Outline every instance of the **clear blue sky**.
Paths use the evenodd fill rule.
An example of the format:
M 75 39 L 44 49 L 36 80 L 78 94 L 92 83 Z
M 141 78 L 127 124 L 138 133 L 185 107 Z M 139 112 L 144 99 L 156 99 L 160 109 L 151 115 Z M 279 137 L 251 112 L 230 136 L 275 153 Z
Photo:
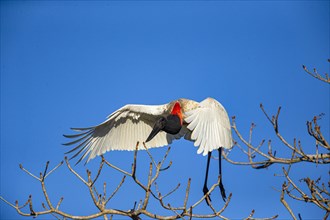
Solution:
M 250 122 L 256 123 L 254 143 L 258 143 L 262 138 L 274 140 L 278 156 L 289 156 L 284 146 L 277 141 L 269 124 L 259 108 L 261 101 L 269 112 L 275 114 L 278 106 L 282 106 L 280 121 L 280 132 L 290 141 L 295 137 L 299 138 L 308 153 L 315 153 L 314 141 L 307 135 L 305 123 L 315 115 L 325 113 L 321 125 L 325 135 L 329 139 L 329 86 L 307 75 L 302 68 L 302 63 L 310 68 L 317 67 L 320 72 L 329 72 L 329 1 L 254 1 L 248 2 L 206 1 L 165 1 L 155 2 L 115 1 L 111 2 L 101 1 L 1 1 L 1 195 L 13 203 L 17 198 L 21 205 L 32 193 L 35 207 L 41 210 L 42 193 L 38 182 L 21 171 L 18 166 L 19 162 L 37 175 L 49 159 L 52 167 L 63 159 L 66 148 L 60 144 L 66 141 L 61 134 L 70 133 L 69 128 L 89 126 L 102 122 L 107 115 L 126 104 L 162 104 L 181 97 L 200 101 L 207 97 L 214 97 L 225 106 L 230 116 L 236 116 L 239 129 L 247 138 Z M 255 217 L 269 217 L 279 213 L 279 219 L 286 219 L 290 216 L 280 202 L 280 193 L 272 189 L 281 187 L 284 179 L 273 175 L 281 173 L 282 165 L 274 165 L 266 170 L 254 170 L 249 167 L 237 166 L 223 162 L 224 184 L 228 194 L 233 193 L 232 201 L 223 215 L 232 219 L 247 217 L 252 209 L 256 210 Z M 192 178 L 190 203 L 195 202 L 201 195 L 206 161 L 206 157 L 197 155 L 192 143 L 181 140 L 173 143 L 169 158 L 174 164 L 158 181 L 163 192 L 174 187 L 179 182 L 183 184 L 181 191 L 167 201 L 174 205 L 180 205 L 188 177 Z M 91 214 L 97 211 L 93 206 L 86 189 L 64 166 L 47 179 L 51 199 L 55 205 L 60 197 L 64 196 L 62 209 L 76 215 Z M 143 193 L 128 180 L 109 207 L 128 210 L 133 207 L 134 202 L 143 198 Z M 304 163 L 293 166 L 292 179 L 296 181 L 306 176 L 328 180 L 328 167 Z M 313 205 L 287 200 L 295 213 L 301 213 L 302 219 L 319 219 L 325 214 Z M 106 154 L 106 159 L 129 171 L 133 152 L 112 152 Z M 108 181 L 109 192 L 120 182 L 121 174 L 106 168 L 102 181 Z M 10 207 L 0 201 L 1 219 L 23 219 Z M 137 174 L 146 176 L 148 164 L 146 153 L 142 151 Z M 100 159 L 96 158 L 86 166 L 79 165 L 75 168 L 85 177 L 85 167 L 95 172 Z M 209 185 L 217 179 L 217 161 L 211 161 Z M 223 203 L 218 188 L 211 196 L 219 208 Z M 151 151 L 156 158 L 161 158 L 166 149 L 156 149 Z M 232 155 L 235 160 L 245 160 L 244 156 L 234 149 Z M 204 204 L 195 212 L 210 213 L 208 207 Z M 150 205 L 150 210 L 163 214 L 156 205 Z

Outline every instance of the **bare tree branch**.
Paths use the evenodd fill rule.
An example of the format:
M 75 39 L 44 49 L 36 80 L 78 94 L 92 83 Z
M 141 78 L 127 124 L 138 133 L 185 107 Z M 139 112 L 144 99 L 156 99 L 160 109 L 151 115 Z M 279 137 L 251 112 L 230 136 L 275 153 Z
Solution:
M 249 132 L 249 136 L 246 140 L 238 129 L 236 123 L 236 118 L 232 116 L 232 127 L 237 136 L 239 141 L 243 143 L 243 147 L 237 141 L 235 144 L 248 159 L 245 161 L 235 161 L 229 158 L 229 153 L 223 152 L 222 155 L 224 159 L 233 164 L 238 165 L 247 165 L 253 168 L 258 169 L 266 168 L 273 164 L 284 164 L 289 165 L 287 170 L 283 168 L 284 176 L 286 180 L 282 185 L 280 200 L 283 205 L 288 211 L 293 219 L 302 219 L 300 213 L 296 217 L 288 202 L 286 201 L 285 196 L 297 201 L 302 201 L 314 204 L 325 212 L 323 219 L 327 219 L 330 214 L 330 194 L 328 189 L 330 185 L 330 180 L 326 183 L 320 183 L 321 177 L 316 180 L 313 180 L 307 177 L 300 180 L 301 183 L 305 183 L 309 191 L 305 193 L 302 189 L 302 187 L 297 184 L 290 178 L 289 173 L 292 165 L 296 163 L 305 162 L 320 164 L 330 164 L 330 146 L 322 132 L 318 122 L 324 114 L 323 113 L 313 117 L 312 121 L 307 121 L 307 132 L 315 141 L 315 149 L 314 153 L 308 154 L 304 150 L 300 141 L 295 138 L 294 139 L 292 144 L 283 137 L 279 130 L 279 116 L 281 111 L 281 107 L 279 107 L 276 114 L 272 116 L 269 115 L 261 103 L 260 107 L 265 116 L 272 126 L 277 137 L 280 141 L 291 153 L 291 157 L 278 157 L 273 149 L 271 140 L 268 141 L 268 150 L 262 149 L 266 140 L 261 140 L 260 145 L 253 145 L 252 140 L 253 132 L 256 125 L 252 122 Z M 312 73 L 303 65 L 304 70 L 315 78 L 325 82 L 330 83 L 330 79 L 327 73 L 324 78 L 314 68 L 314 73 Z M 330 176 L 330 172 L 329 171 L 327 180 Z
M 310 75 L 317 79 L 330 84 L 330 79 L 328 74 L 326 73 L 325 72 L 324 76 L 320 75 L 316 69 L 315 67 L 313 70 L 313 72 L 309 71 L 305 65 L 302 65 L 303 69 Z M 330 59 L 328 59 L 328 62 L 330 62 Z
M 316 140 L 316 148 L 315 154 L 306 154 L 302 148 L 299 140 L 297 145 L 297 142 L 295 138 L 291 144 L 283 137 L 279 131 L 278 121 L 281 107 L 279 107 L 276 115 L 271 117 L 268 114 L 265 110 L 262 104 L 259 106 L 273 127 L 276 135 L 279 139 L 291 152 L 291 157 L 287 157 L 285 158 L 276 156 L 276 151 L 273 152 L 272 148 L 271 141 L 268 141 L 268 148 L 267 152 L 262 151 L 261 149 L 265 142 L 265 140 L 262 140 L 259 145 L 256 146 L 252 145 L 252 135 L 255 125 L 256 124 L 252 123 L 250 129 L 249 138 L 250 139 L 246 140 L 239 131 L 236 124 L 236 118 L 232 116 L 232 127 L 239 139 L 247 148 L 246 150 L 236 142 L 236 146 L 247 156 L 248 161 L 244 162 L 240 162 L 234 161 L 228 157 L 228 153 L 223 152 L 222 156 L 229 162 L 236 165 L 248 165 L 256 169 L 266 168 L 273 164 L 288 164 L 288 165 L 301 162 L 307 162 L 321 164 L 326 164 L 330 163 L 330 153 L 319 153 L 318 149 L 318 145 L 319 145 L 328 150 L 330 150 L 329 144 L 324 137 L 324 135 L 322 134 L 320 126 L 317 124 L 317 120 L 320 119 L 320 116 L 315 116 L 311 122 L 307 122 L 308 133 Z M 265 160 L 255 161 L 255 154 L 262 156 Z
M 290 206 L 285 199 L 285 194 L 294 200 L 312 203 L 325 211 L 324 219 L 327 219 L 330 214 L 330 202 L 329 198 L 330 194 L 324 183 L 319 184 L 320 178 L 314 181 L 307 177 L 301 180 L 300 182 L 304 182 L 307 186 L 310 192 L 305 192 L 290 178 L 289 173 L 292 164 L 302 162 L 308 162 L 318 164 L 326 164 L 330 163 L 330 152 L 329 154 L 330 147 L 328 142 L 322 133 L 321 128 L 317 123 L 323 115 L 315 116 L 312 120 L 307 122 L 307 130 L 309 135 L 314 138 L 316 142 L 315 149 L 315 154 L 306 154 L 301 145 L 300 141 L 293 140 L 293 144 L 291 144 L 280 134 L 279 129 L 278 121 L 281 108 L 278 108 L 277 115 L 270 117 L 261 104 L 260 106 L 263 112 L 273 127 L 276 135 L 283 144 L 285 146 L 291 151 L 291 157 L 286 157 L 284 158 L 276 156 L 276 151 L 272 151 L 271 141 L 268 142 L 268 152 L 262 151 L 261 147 L 263 146 L 265 141 L 263 139 L 258 146 L 252 145 L 252 133 L 256 125 L 252 122 L 249 132 L 249 136 L 248 141 L 243 137 L 237 128 L 236 124 L 235 117 L 232 118 L 232 127 L 241 142 L 245 145 L 247 150 L 238 143 L 234 143 L 248 158 L 246 162 L 240 162 L 234 161 L 228 157 L 228 153 L 223 152 L 222 156 L 229 162 L 236 165 L 247 165 L 257 169 L 266 168 L 273 164 L 285 164 L 290 165 L 286 171 L 283 167 L 284 176 L 286 179 L 282 186 L 280 201 L 289 212 L 293 219 L 297 219 Z M 322 146 L 328 153 L 320 153 L 318 146 Z M 256 154 L 264 158 L 264 160 L 255 161 Z M 330 180 L 326 185 L 330 186 Z M 300 213 L 297 218 L 301 219 Z
M 60 198 L 54 206 L 52 202 L 47 190 L 45 181 L 49 175 L 56 171 L 63 163 L 63 161 L 56 166 L 48 173 L 49 162 L 47 162 L 44 171 L 40 173 L 40 177 L 36 176 L 24 168 L 20 164 L 20 168 L 29 175 L 36 179 L 41 183 L 41 187 L 46 203 L 42 203 L 44 210 L 40 211 L 35 210 L 33 205 L 32 196 L 31 194 L 28 199 L 21 207 L 17 200 L 15 205 L 0 196 L 0 199 L 13 208 L 22 216 L 30 216 L 37 217 L 37 216 L 50 214 L 56 219 L 66 218 L 75 219 L 91 219 L 99 217 L 106 219 L 112 218 L 117 215 L 126 216 L 132 219 L 141 219 L 142 214 L 148 218 L 161 219 L 168 219 L 203 218 L 211 218 L 218 217 L 222 219 L 229 219 L 222 214 L 229 204 L 233 194 L 230 194 L 226 202 L 222 207 L 216 208 L 210 202 L 210 214 L 199 214 L 194 212 L 194 209 L 201 204 L 204 199 L 221 183 L 219 177 L 217 183 L 213 184 L 209 191 L 194 203 L 188 205 L 188 198 L 190 191 L 191 178 L 189 179 L 186 188 L 182 206 L 175 207 L 163 201 L 168 198 L 178 190 L 181 184 L 179 184 L 171 190 L 162 196 L 156 181 L 161 173 L 169 168 L 171 164 L 164 168 L 163 165 L 170 150 L 169 147 L 160 163 L 156 163 L 150 152 L 147 152 L 150 158 L 149 170 L 146 185 L 141 182 L 136 174 L 137 166 L 137 157 L 138 159 L 137 148 L 139 143 L 137 143 L 132 166 L 132 170 L 128 172 L 112 164 L 103 157 L 93 179 L 91 170 L 86 170 L 87 174 L 87 179 L 85 179 L 72 168 L 67 158 L 64 159 L 68 169 L 88 188 L 90 196 L 94 205 L 99 210 L 96 213 L 84 216 L 76 216 L 60 210 L 60 205 L 64 202 L 64 197 Z M 107 208 L 108 203 L 122 187 L 127 176 L 132 178 L 134 181 L 145 193 L 144 199 L 140 201 L 137 207 L 135 202 L 133 209 L 125 210 Z M 103 184 L 102 194 L 98 192 L 95 185 L 105 166 L 105 165 L 123 174 L 124 175 L 117 187 L 108 197 L 106 190 L 107 183 Z M 157 202 L 158 202 L 161 208 L 171 211 L 173 215 L 162 216 L 151 212 L 147 209 L 152 197 Z M 274 219 L 276 216 L 265 219 Z M 246 219 L 253 219 L 251 216 Z M 24 211 L 28 208 L 28 211 Z
M 325 214 L 324 219 L 327 219 L 330 213 L 330 205 L 329 192 L 323 182 L 322 187 L 318 184 L 321 178 L 319 178 L 315 181 L 307 177 L 301 180 L 301 182 L 304 182 L 309 190 L 309 192 L 305 192 L 299 187 L 297 185 L 289 176 L 289 169 L 284 169 L 283 167 L 283 172 L 286 179 L 288 183 L 284 182 L 282 186 L 281 201 L 282 203 L 290 213 L 295 220 L 296 218 L 287 202 L 283 199 L 285 194 L 295 200 L 311 203 L 315 205 L 324 210 L 325 210 Z M 327 185 L 330 185 L 330 181 L 328 181 Z
M 242 147 L 237 141 L 235 144 L 247 157 L 247 161 L 235 161 L 227 157 L 229 153 L 223 152 L 222 156 L 229 162 L 236 165 L 247 165 L 253 168 L 258 169 L 266 168 L 273 164 L 285 164 L 289 165 L 287 170 L 283 168 L 283 172 L 286 179 L 282 186 L 280 200 L 283 205 L 289 212 L 293 219 L 297 219 L 297 218 L 285 198 L 285 195 L 294 200 L 308 202 L 313 204 L 326 212 L 323 219 L 327 219 L 330 214 L 330 194 L 328 189 L 325 185 L 325 183 L 319 183 L 321 179 L 313 180 L 307 177 L 300 180 L 301 183 L 305 183 L 309 190 L 309 192 L 304 192 L 301 187 L 296 184 L 289 176 L 289 172 L 293 164 L 302 162 L 306 162 L 318 164 L 330 164 L 330 147 L 328 142 L 322 132 L 318 122 L 324 114 L 323 113 L 317 116 L 314 116 L 312 120 L 307 122 L 307 132 L 315 141 L 315 153 L 309 154 L 305 153 L 300 141 L 295 140 L 294 138 L 293 143 L 289 143 L 282 135 L 279 130 L 279 118 L 281 107 L 278 108 L 276 115 L 270 116 L 266 111 L 263 105 L 260 103 L 260 108 L 272 126 L 277 137 L 280 141 L 291 153 L 291 157 L 278 157 L 273 149 L 271 140 L 268 141 L 268 151 L 262 150 L 265 140 L 262 140 L 258 146 L 252 144 L 252 137 L 253 131 L 256 126 L 253 122 L 249 131 L 249 135 L 248 139 L 245 139 L 237 128 L 235 117 L 232 118 L 232 127 L 239 140 L 246 147 Z M 314 69 L 314 74 L 309 72 L 307 68 L 303 66 L 304 70 L 311 75 L 320 80 L 330 83 L 329 75 L 327 74 L 323 77 L 317 73 L 316 69 Z M 298 218 L 302 219 L 301 215 L 298 212 Z M 326 185 L 330 186 L 330 180 Z M 330 171 L 327 175 L 329 180 Z

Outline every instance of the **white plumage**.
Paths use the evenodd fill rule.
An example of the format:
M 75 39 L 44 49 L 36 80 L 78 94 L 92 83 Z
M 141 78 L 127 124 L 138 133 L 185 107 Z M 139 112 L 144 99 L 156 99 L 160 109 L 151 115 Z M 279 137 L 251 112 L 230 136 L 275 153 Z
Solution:
M 151 140 L 145 144 L 147 148 L 152 148 L 165 146 L 171 144 L 173 140 L 183 137 L 188 140 L 194 141 L 194 145 L 199 147 L 197 153 L 205 155 L 212 151 L 221 147 L 228 149 L 232 147 L 232 139 L 230 122 L 226 110 L 219 102 L 212 98 L 208 98 L 199 103 L 192 100 L 184 99 L 179 99 L 163 105 L 127 105 L 109 115 L 105 121 L 99 125 L 87 128 L 73 128 L 71 129 L 80 133 L 78 134 L 63 136 L 76 139 L 64 145 L 71 145 L 76 144 L 78 145 L 67 153 L 77 151 L 73 157 L 83 153 L 78 162 L 87 157 L 87 162 L 96 156 L 101 155 L 108 151 L 115 150 L 135 150 L 137 142 L 145 142 L 155 123 L 160 117 L 169 115 L 175 103 L 179 102 L 181 107 L 183 123 L 182 127 L 179 133 L 174 135 L 161 131 Z M 137 150 L 142 150 L 145 148 L 140 144 Z

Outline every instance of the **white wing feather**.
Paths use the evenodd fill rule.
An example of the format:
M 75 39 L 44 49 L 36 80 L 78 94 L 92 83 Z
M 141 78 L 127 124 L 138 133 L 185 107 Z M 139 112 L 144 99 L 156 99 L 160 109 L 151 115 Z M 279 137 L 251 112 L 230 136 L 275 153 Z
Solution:
M 68 152 L 69 153 L 77 151 L 73 158 L 83 152 L 84 152 L 82 156 L 77 163 L 78 163 L 83 159 L 88 156 L 87 162 L 97 156 L 103 154 L 108 151 L 115 150 L 135 150 L 137 141 L 140 143 L 137 150 L 143 150 L 145 149 L 141 142 L 145 141 L 152 130 L 155 121 L 161 116 L 165 114 L 169 104 L 157 105 L 153 106 L 141 105 L 126 105 L 108 116 L 108 119 L 102 123 L 96 126 L 87 128 L 72 128 L 74 130 L 82 133 L 73 135 L 65 135 L 65 137 L 76 139 L 63 145 L 71 145 L 79 143 L 80 144 Z M 161 131 L 150 141 L 146 145 L 147 148 L 161 147 L 172 143 L 173 140 L 179 138 L 185 134 L 180 132 L 180 133 L 176 135 L 167 134 L 166 132 Z
M 187 128 L 192 132 L 190 138 L 190 139 L 194 141 L 194 146 L 199 146 L 197 153 L 199 154 L 203 152 L 204 156 L 213 150 L 217 149 L 221 147 L 229 149 L 233 145 L 232 141 L 231 128 L 227 112 L 221 104 L 212 98 L 208 98 L 200 102 L 198 107 L 192 110 L 185 113 L 186 116 L 185 121 L 188 123 Z
M 135 150 L 137 141 L 141 142 L 137 150 L 145 150 L 142 144 L 151 132 L 155 122 L 160 117 L 166 115 L 173 102 L 163 105 L 127 105 L 114 112 L 108 116 L 106 121 L 96 126 L 85 128 L 71 128 L 80 133 L 72 135 L 63 135 L 74 140 L 63 145 L 78 145 L 66 153 L 77 152 L 70 158 L 73 158 L 82 153 L 83 154 L 77 163 L 88 156 L 87 162 L 97 156 L 112 150 Z M 180 99 L 183 104 L 186 124 L 183 125 L 179 134 L 173 135 L 161 131 L 150 141 L 146 145 L 147 148 L 151 148 L 160 147 L 171 144 L 174 139 L 178 139 L 184 136 L 188 140 L 194 141 L 194 146 L 199 146 L 197 153 L 206 155 L 211 151 L 222 147 L 227 149 L 232 147 L 231 127 L 227 113 L 223 106 L 218 102 L 212 98 L 208 98 L 199 103 L 192 100 Z

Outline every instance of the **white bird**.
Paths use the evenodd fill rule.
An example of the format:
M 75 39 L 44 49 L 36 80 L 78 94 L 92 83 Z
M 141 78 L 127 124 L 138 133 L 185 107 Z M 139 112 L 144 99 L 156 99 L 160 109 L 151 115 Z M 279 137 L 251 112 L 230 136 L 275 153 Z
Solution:
M 78 145 L 67 153 L 77 151 L 71 158 L 71 159 L 82 153 L 82 155 L 77 163 L 87 157 L 86 163 L 97 156 L 102 155 L 108 151 L 115 150 L 127 150 L 132 151 L 136 149 L 136 142 L 146 142 L 145 146 L 149 149 L 164 146 L 171 144 L 173 140 L 183 138 L 194 142 L 194 146 L 198 147 L 197 154 L 208 155 L 206 174 L 203 191 L 205 195 L 208 191 L 207 186 L 208 169 L 212 150 L 219 150 L 219 174 L 221 178 L 221 148 L 231 149 L 233 145 L 230 122 L 228 115 L 225 109 L 219 102 L 212 98 L 207 98 L 199 103 L 195 101 L 182 98 L 163 105 L 126 105 L 109 115 L 104 122 L 96 126 L 84 128 L 71 128 L 79 134 L 63 135 L 68 138 L 76 139 L 63 145 Z M 223 199 L 227 198 L 221 180 L 220 187 Z M 139 145 L 137 150 L 145 150 L 144 146 Z

